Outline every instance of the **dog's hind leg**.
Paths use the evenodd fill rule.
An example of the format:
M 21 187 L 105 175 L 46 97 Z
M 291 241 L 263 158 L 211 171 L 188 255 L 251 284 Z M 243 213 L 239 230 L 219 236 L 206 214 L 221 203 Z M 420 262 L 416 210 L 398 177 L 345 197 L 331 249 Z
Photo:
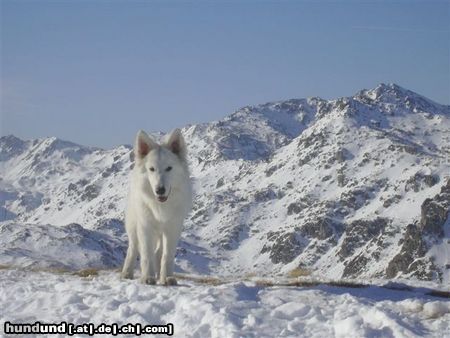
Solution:
M 123 267 L 121 275 L 122 278 L 128 279 L 132 279 L 134 274 L 135 263 L 137 258 L 138 250 L 138 245 L 135 231 L 130 231 L 128 234 L 129 239 L 129 243 L 126 256 Z

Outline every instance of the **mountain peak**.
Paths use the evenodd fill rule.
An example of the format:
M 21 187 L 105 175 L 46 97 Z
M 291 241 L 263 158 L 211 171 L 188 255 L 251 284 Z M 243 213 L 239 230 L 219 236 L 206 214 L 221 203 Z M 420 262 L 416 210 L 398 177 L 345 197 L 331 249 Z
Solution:
M 13 135 L 8 135 L 6 136 L 2 136 L 0 139 L 0 161 L 4 161 L 9 159 L 12 157 L 16 156 L 25 150 L 26 146 L 26 142 L 17 137 Z
M 10 134 L 8 135 L 7 135 L 0 137 L 0 144 L 8 144 L 24 142 L 24 141 L 14 135 Z
M 414 95 L 419 95 L 406 89 L 394 83 L 381 83 L 374 88 L 370 89 L 364 89 L 357 92 L 355 96 L 356 98 L 363 97 L 370 98 L 368 99 L 375 100 L 384 101 L 388 100 L 390 101 L 395 100 L 395 101 L 402 97 Z
M 359 101 L 370 104 L 375 104 L 384 109 L 390 110 L 390 107 L 395 107 L 406 112 L 421 113 L 426 113 L 430 115 L 439 114 L 450 114 L 450 106 L 442 105 L 431 100 L 413 91 L 404 88 L 394 83 L 381 83 L 373 89 L 364 89 L 355 94 L 353 98 Z

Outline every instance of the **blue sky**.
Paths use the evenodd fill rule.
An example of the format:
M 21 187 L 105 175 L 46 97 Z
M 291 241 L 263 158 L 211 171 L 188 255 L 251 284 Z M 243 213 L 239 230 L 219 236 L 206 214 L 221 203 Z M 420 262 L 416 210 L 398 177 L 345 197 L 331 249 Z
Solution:
M 353 95 L 358 89 L 375 87 L 379 82 L 394 82 L 444 104 L 450 104 L 450 1 L 173 1 L 1 1 L 1 134 L 14 134 L 23 138 L 54 136 L 87 145 L 110 147 L 124 143 L 132 143 L 136 130 L 164 131 L 190 124 L 220 119 L 242 106 L 276 100 L 314 96 L 329 98 Z

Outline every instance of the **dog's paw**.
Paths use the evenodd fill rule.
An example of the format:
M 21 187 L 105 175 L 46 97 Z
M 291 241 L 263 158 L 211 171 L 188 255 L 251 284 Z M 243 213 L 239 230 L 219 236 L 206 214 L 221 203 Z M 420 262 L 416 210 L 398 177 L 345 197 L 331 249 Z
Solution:
M 169 277 L 164 278 L 166 279 L 160 279 L 160 281 L 159 281 L 161 285 L 169 286 L 173 286 L 177 285 L 177 281 L 175 277 L 171 276 Z
M 156 283 L 156 279 L 152 277 L 144 277 L 144 276 L 140 278 L 140 282 L 143 284 L 151 285 L 155 285 Z
M 122 271 L 121 274 L 121 278 L 124 279 L 133 279 L 133 273 L 131 272 L 126 272 Z
M 166 280 L 166 285 L 170 286 L 174 286 L 178 284 L 176 278 L 174 277 L 167 277 Z

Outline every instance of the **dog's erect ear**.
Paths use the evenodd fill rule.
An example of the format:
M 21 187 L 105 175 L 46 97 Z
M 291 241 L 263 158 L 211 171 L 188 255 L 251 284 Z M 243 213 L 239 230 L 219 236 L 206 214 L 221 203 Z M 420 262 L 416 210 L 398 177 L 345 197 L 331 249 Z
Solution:
M 157 148 L 158 144 L 145 132 L 141 130 L 139 130 L 136 137 L 134 150 L 136 159 L 138 160 L 142 159 L 153 149 Z
M 180 158 L 185 159 L 186 155 L 186 145 L 183 137 L 181 133 L 180 129 L 177 128 L 172 131 L 166 138 L 165 144 L 164 145 L 175 154 L 180 157 Z

